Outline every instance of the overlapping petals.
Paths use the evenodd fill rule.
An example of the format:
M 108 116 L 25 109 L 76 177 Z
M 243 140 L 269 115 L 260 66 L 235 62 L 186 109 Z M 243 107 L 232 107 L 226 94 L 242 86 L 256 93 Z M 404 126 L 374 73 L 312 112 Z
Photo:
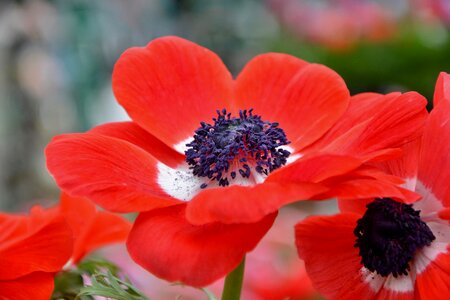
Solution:
M 398 156 L 397 148 L 420 137 L 427 114 L 425 107 L 427 103 L 426 99 L 418 93 L 410 92 L 404 94 L 394 93 L 385 95 L 370 93 L 364 93 L 352 97 L 348 109 L 341 118 L 325 136 L 312 146 L 309 150 L 313 150 L 338 154 L 355 156 L 365 161 L 384 160 Z
M 246 187 L 235 185 L 227 189 L 225 194 L 221 188 L 212 188 L 200 193 L 194 197 L 187 207 L 186 216 L 191 223 L 200 225 L 219 221 L 219 222 L 231 224 L 236 223 L 250 223 L 259 221 L 267 215 L 277 211 L 281 205 L 286 205 L 302 199 L 308 199 L 327 190 L 325 186 L 318 184 L 308 182 L 290 183 L 268 183 L 260 184 L 250 187 Z
M 28 275 L 23 276 L 15 279 L 5 280 L 0 280 L 0 290 L 1 292 L 0 299 L 5 300 L 27 300 L 31 299 L 42 300 L 49 300 L 53 292 L 54 286 L 54 278 L 53 274 L 45 272 L 35 272 Z
M 115 66 L 112 80 L 114 95 L 135 122 L 159 139 L 172 147 L 189 138 L 202 120 L 210 120 L 216 110 L 229 107 L 229 102 L 232 98 L 233 81 L 231 75 L 218 56 L 209 50 L 186 40 L 176 37 L 159 38 L 142 48 L 131 48 L 124 52 Z
M 75 264 L 87 255 L 100 247 L 115 243 L 120 243 L 126 240 L 131 229 L 131 223 L 124 218 L 116 214 L 97 210 L 92 202 L 84 198 L 77 198 L 71 197 L 66 194 L 62 194 L 59 205 L 57 208 L 59 214 L 63 216 L 73 232 L 74 245 L 71 257 L 71 262 Z
M 277 214 L 270 214 L 259 222 L 242 225 L 238 224 L 230 225 L 215 223 L 199 226 L 192 225 L 183 217 L 186 204 L 180 205 L 163 208 L 140 214 L 135 223 L 127 244 L 129 252 L 136 262 L 156 275 L 170 281 L 179 281 L 188 283 L 193 286 L 201 287 L 211 282 L 211 278 L 219 278 L 224 276 L 237 266 L 246 252 L 251 251 L 270 228 Z
M 300 257 L 305 261 L 305 266 L 309 276 L 312 281 L 315 288 L 323 295 L 329 299 L 373 299 L 375 294 L 364 282 L 362 278 L 360 260 L 357 249 L 353 247 L 355 240 L 353 233 L 356 221 L 360 216 L 356 214 L 347 213 L 329 217 L 311 217 L 296 226 L 296 242 Z
M 350 212 L 344 212 L 334 216 L 310 217 L 296 226 L 296 237 L 299 256 L 304 260 L 308 274 L 317 290 L 329 299 L 343 299 L 347 300 L 368 299 L 445 299 L 450 290 L 449 281 L 450 261 L 449 242 L 449 223 L 434 223 L 437 227 L 433 227 L 433 221 L 427 224 L 438 233 L 437 240 L 419 252 L 412 264 L 412 275 L 395 277 L 391 275 L 387 277 L 382 277 L 376 273 L 368 271 L 361 263 L 361 258 L 358 254 L 358 249 L 354 247 L 355 237 L 353 232 L 357 221 L 363 215 Z
M 265 54 L 252 59 L 246 66 L 238 77 L 236 83 L 236 105 L 238 109 L 253 108 L 267 120 L 280 123 L 280 127 L 285 131 L 291 142 L 290 146 L 298 151 L 315 141 L 328 130 L 342 115 L 347 108 L 349 94 L 344 82 L 338 74 L 322 65 L 310 64 L 288 55 L 278 54 Z
M 123 140 L 98 134 L 85 133 L 87 134 L 78 134 L 62 135 L 54 139 L 52 143 L 47 149 L 46 153 L 48 158 L 47 163 L 59 186 L 73 196 L 88 197 L 106 209 L 118 212 L 124 212 L 143 211 L 155 208 L 178 204 L 180 201 L 165 193 L 158 184 L 158 177 L 157 160 L 143 149 Z
M 448 141 L 450 137 L 450 91 L 447 91 L 445 85 L 449 78 L 447 74 L 441 74 L 437 84 L 435 96 L 435 106 L 425 123 L 423 136 L 407 142 L 402 148 L 404 155 L 396 159 L 373 165 L 394 175 L 401 176 L 405 179 L 404 186 L 419 194 L 421 199 L 413 204 L 414 209 L 419 210 L 421 219 L 432 231 L 435 238 L 431 243 L 416 251 L 413 260 L 409 262 L 410 270 L 409 274 L 395 277 L 392 274 L 384 277 L 365 268 L 358 255 L 358 249 L 354 247 L 356 238 L 353 232 L 357 220 L 361 218 L 366 211 L 366 204 L 380 196 L 348 200 L 340 200 L 339 206 L 342 213 L 334 216 L 310 217 L 296 226 L 297 245 L 300 257 L 305 260 L 307 270 L 316 288 L 329 299 L 446 299 L 450 293 L 450 243 L 449 200 L 450 161 Z M 329 232 L 333 227 L 333 235 Z
M 168 146 L 144 129 L 133 122 L 119 122 L 115 123 L 109 123 L 92 128 L 89 132 L 103 135 L 127 141 L 151 153 L 154 158 L 168 166 L 175 168 L 179 165 L 184 162 L 185 158 L 184 155 L 176 151 L 172 148 Z
M 161 170 L 156 169 L 159 161 L 171 169 L 171 176 L 179 174 L 178 170 L 187 170 L 182 155 L 170 149 L 181 150 L 200 122 L 211 119 L 217 109 L 226 108 L 230 111 L 252 108 L 270 121 L 277 121 L 286 132 L 294 152 L 293 158 L 320 150 L 325 153 L 339 154 L 348 160 L 355 156 L 368 160 L 376 156 L 391 154 L 398 155 L 397 148 L 419 132 L 425 114 L 425 100 L 417 94 L 394 94 L 384 97 L 380 95 L 363 95 L 352 99 L 349 110 L 345 112 L 349 102 L 348 92 L 343 81 L 337 74 L 323 66 L 310 64 L 288 55 L 272 53 L 258 56 L 249 62 L 233 84 L 221 61 L 210 51 L 192 43 L 175 37 L 166 37 L 154 41 L 144 48 L 134 48 L 125 52 L 117 64 L 113 76 L 113 84 L 116 96 L 135 122 L 108 124 L 90 130 L 92 134 L 105 135 L 115 139 L 97 138 L 92 135 L 67 135 L 56 138 L 47 148 L 48 166 L 60 187 L 73 195 L 91 198 L 106 209 L 123 212 L 141 211 L 178 204 L 177 199 L 189 200 L 198 195 L 203 198 L 201 189 L 181 187 L 174 181 L 172 190 L 161 186 Z M 263 210 L 269 213 L 292 200 L 279 199 L 277 206 L 270 202 Z M 228 222 L 252 222 L 255 218 L 245 218 L 236 214 L 228 217 Z M 306 163 L 299 163 L 297 167 L 281 168 L 284 174 L 297 170 Z M 299 188 L 297 200 L 306 199 L 301 189 L 303 182 L 296 182 Z M 164 57 L 166 68 L 162 70 L 154 57 Z M 382 134 L 387 127 L 397 134 L 392 138 Z M 188 218 L 192 223 L 206 223 L 189 213 Z M 325 172 L 332 172 L 344 174 L 344 170 L 320 168 Z M 201 181 L 191 176 L 193 184 L 201 185 Z M 373 112 L 378 113 L 369 119 L 363 117 Z M 180 58 L 190 57 L 181 66 Z M 305 165 L 300 172 L 310 172 Z M 155 126 L 168 128 L 163 129 L 164 135 Z M 179 193 L 190 195 L 182 198 Z M 203 69 L 199 75 L 195 72 L 199 69 Z M 212 221 L 224 221 L 220 217 Z M 322 161 L 319 156 L 316 166 Z M 243 205 L 243 210 L 252 209 Z M 216 76 L 205 76 L 213 72 Z M 196 95 L 189 99 L 186 95 Z M 183 136 L 173 136 L 182 132 Z M 308 162 L 315 158 L 307 157 Z M 164 111 L 157 111 L 164 106 Z M 259 205 L 252 200 L 252 205 Z M 171 67 L 173 72 L 167 72 Z
M 39 208 L 34 208 L 29 216 L 0 214 L 0 288 L 2 299 L 30 299 L 33 290 L 33 299 L 49 299 L 53 290 L 53 279 L 54 273 L 59 271 L 69 259 L 73 251 L 72 232 L 62 216 L 55 215 L 51 212 L 46 212 Z
M 424 186 L 427 190 L 432 192 L 433 196 L 440 200 L 445 207 L 450 207 L 450 155 L 450 143 L 446 142 L 450 140 L 450 123 L 449 119 L 450 111 L 450 101 L 444 101 L 442 99 L 432 112 L 427 124 L 427 129 L 424 134 L 422 141 L 422 146 L 420 152 L 418 179 Z M 437 153 L 443 153 L 439 156 Z M 441 133 L 436 135 L 436 132 Z
M 69 197 L 68 195 L 62 194 L 60 205 L 47 209 L 37 206 L 33 208 L 29 216 L 0 213 L 0 298 L 7 300 L 49 299 L 54 289 L 54 275 L 65 267 L 73 263 L 77 263 L 89 253 L 100 247 L 112 243 L 125 241 L 132 225 L 120 216 L 107 212 L 98 212 L 92 202 L 86 199 Z
M 382 186 L 373 183 L 381 176 L 370 175 L 365 163 L 390 158 L 399 154 L 398 148 L 416 137 L 422 126 L 426 115 L 424 99 L 416 94 L 362 96 L 351 101 L 346 85 L 337 73 L 323 66 L 309 63 L 288 55 L 272 53 L 260 55 L 249 62 L 234 81 L 220 59 L 212 52 L 191 42 L 175 37 L 165 37 L 154 40 L 145 47 L 128 49 L 121 57 L 113 70 L 113 93 L 134 121 L 130 122 L 105 124 L 83 134 L 72 134 L 56 137 L 46 149 L 47 165 L 59 186 L 71 196 L 89 198 L 106 209 L 118 212 L 143 212 L 132 230 L 131 237 L 142 234 L 146 227 L 162 228 L 166 219 L 159 218 L 155 212 L 172 214 L 178 224 L 189 224 L 198 231 L 217 222 L 232 225 L 235 236 L 253 226 L 262 232 L 269 228 L 261 224 L 282 206 L 300 200 L 324 197 L 338 184 L 352 184 L 357 194 L 367 196 L 386 189 L 388 195 L 411 202 L 411 196 L 398 189 L 389 177 Z M 205 180 L 193 175 L 184 159 L 184 150 L 201 122 L 210 122 L 218 110 L 225 109 L 233 114 L 251 108 L 265 120 L 278 123 L 291 142 L 289 164 L 262 178 L 238 182 L 226 187 L 209 186 L 202 190 Z M 166 272 L 159 271 L 157 262 L 161 257 L 140 256 L 149 251 L 150 244 L 144 241 L 135 260 L 152 272 L 169 280 L 179 279 L 194 285 L 211 282 L 226 273 L 225 267 L 212 264 L 205 255 L 183 269 L 178 265 L 170 265 Z M 194 270 L 203 264 L 208 265 L 208 272 L 201 276 Z M 128 249 L 136 249 L 137 238 L 129 238 Z M 245 251 L 237 248 L 233 257 L 241 256 L 252 247 L 244 247 Z M 342 198 L 349 197 L 350 189 L 341 185 Z M 168 259 L 177 260 L 176 252 L 168 252 Z M 361 188 L 360 179 L 374 188 Z M 359 118 L 361 112 L 371 114 L 370 118 Z M 177 234 L 189 238 L 188 232 L 182 231 Z M 227 267 L 229 272 L 237 263 L 229 263 Z M 176 210 L 181 204 L 184 208 L 182 214 Z M 342 177 L 348 173 L 353 173 L 350 177 Z M 223 229 L 216 234 L 222 236 Z M 384 133 L 390 129 L 391 135 Z M 212 250 L 205 247 L 201 251 Z M 364 178 L 358 178 L 364 172 Z
M 433 102 L 434 106 L 438 106 L 437 105 L 441 100 L 446 101 L 450 101 L 450 75 L 444 72 L 441 72 L 437 80 L 435 89 L 434 93 Z

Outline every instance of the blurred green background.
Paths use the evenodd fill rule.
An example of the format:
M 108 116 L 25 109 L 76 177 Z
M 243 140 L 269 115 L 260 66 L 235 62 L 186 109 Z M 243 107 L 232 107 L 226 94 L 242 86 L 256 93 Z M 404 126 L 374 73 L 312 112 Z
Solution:
M 44 203 L 58 198 L 58 190 L 46 170 L 43 152 L 46 145 L 54 135 L 66 132 L 83 131 L 97 124 L 127 119 L 126 113 L 116 104 L 111 91 L 110 77 L 114 62 L 127 47 L 144 45 L 154 38 L 163 35 L 179 35 L 211 49 L 221 57 L 235 76 L 246 62 L 257 54 L 272 51 L 289 53 L 309 61 L 324 64 L 336 70 L 345 80 L 352 93 L 368 91 L 386 92 L 396 90 L 416 90 L 431 100 L 435 81 L 440 71 L 450 71 L 450 0 L 393 0 L 389 1 L 349 0 L 268 0 L 264 1 L 248 0 L 152 0 L 22 0 L 24 1 L 0 1 L 0 210 L 14 211 L 26 209 L 33 203 Z

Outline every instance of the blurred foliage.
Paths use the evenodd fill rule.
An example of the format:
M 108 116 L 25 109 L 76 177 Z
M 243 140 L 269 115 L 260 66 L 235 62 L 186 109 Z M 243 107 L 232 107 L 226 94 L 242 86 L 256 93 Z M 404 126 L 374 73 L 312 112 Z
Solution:
M 420 24 L 412 23 L 403 24 L 399 31 L 393 39 L 380 43 L 362 42 L 349 49 L 338 51 L 315 45 L 296 39 L 291 33 L 286 32 L 273 42 L 271 50 L 278 52 L 289 53 L 309 61 L 323 64 L 333 69 L 343 77 L 352 94 L 363 92 L 417 91 L 431 100 L 433 95 L 435 82 L 440 71 L 450 71 L 450 42 L 448 29 Z
M 93 300 L 97 296 L 105 297 L 109 299 L 124 300 L 148 300 L 150 299 L 135 287 L 120 268 L 112 262 L 106 260 L 92 258 L 83 261 L 73 268 L 57 273 L 55 277 L 55 287 L 51 300 Z M 205 299 L 212 300 L 216 299 L 212 292 L 205 288 L 197 288 L 205 294 Z M 183 286 L 183 283 L 175 283 L 172 285 Z M 183 299 L 183 296 L 179 295 L 175 299 Z
M 104 260 L 94 259 L 90 259 L 79 263 L 76 267 L 58 273 L 55 278 L 55 288 L 51 299 L 56 300 L 75 300 L 73 299 L 87 300 L 94 299 L 94 296 L 106 296 L 112 299 L 148 299 L 132 286 L 127 278 L 120 279 L 121 275 L 121 271 L 114 263 Z
M 93 274 L 90 278 L 91 284 L 87 286 L 82 288 L 76 299 L 84 300 L 83 296 L 84 297 L 89 296 L 101 296 L 106 297 L 110 299 L 123 300 L 148 300 L 148 298 L 139 291 L 128 282 L 120 279 L 115 276 L 108 271 L 104 273 L 97 273 Z

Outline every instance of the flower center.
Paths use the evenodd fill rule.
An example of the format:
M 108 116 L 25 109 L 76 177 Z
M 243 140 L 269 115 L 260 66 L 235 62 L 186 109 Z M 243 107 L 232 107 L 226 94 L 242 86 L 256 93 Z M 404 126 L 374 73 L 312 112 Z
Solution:
M 435 238 L 432 232 L 425 222 L 420 219 L 420 211 L 414 210 L 411 205 L 400 203 L 388 198 L 379 198 L 367 205 L 367 210 L 363 217 L 358 220 L 354 233 L 357 238 L 354 246 L 359 248 L 359 254 L 362 258 L 361 262 L 366 268 L 372 272 L 376 271 L 380 275 L 384 277 L 391 274 L 395 277 L 402 275 L 407 275 L 410 268 L 409 264 L 413 257 L 416 251 L 430 245 Z
M 261 120 L 261 116 L 253 115 L 253 109 L 240 111 L 239 117 L 233 117 L 224 109 L 221 111 L 217 111 L 218 117 L 213 119 L 214 125 L 202 122 L 199 128 L 195 131 L 194 140 L 186 145 L 186 160 L 192 170 L 194 175 L 207 178 L 211 181 L 217 181 L 220 186 L 226 186 L 238 176 L 245 178 L 250 178 L 254 170 L 259 174 L 267 175 L 274 170 L 286 164 L 290 152 L 279 147 L 289 143 L 283 130 L 277 126 L 279 124 Z M 200 188 L 204 188 L 208 185 L 204 183 Z

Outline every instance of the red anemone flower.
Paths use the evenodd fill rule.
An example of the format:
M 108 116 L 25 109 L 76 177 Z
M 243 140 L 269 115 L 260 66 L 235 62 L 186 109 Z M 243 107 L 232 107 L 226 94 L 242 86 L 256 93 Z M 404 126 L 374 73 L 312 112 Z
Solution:
M 52 294 L 54 286 L 54 274 L 62 269 L 71 256 L 73 248 L 72 241 L 72 232 L 62 216 L 53 214 L 38 207 L 34 207 L 29 216 L 12 215 L 0 213 L 0 300 L 26 300 L 30 299 L 43 300 L 48 300 Z
M 394 109 L 383 109 L 384 115 L 366 108 L 373 108 L 372 103 L 353 109 L 353 113 L 364 111 L 369 114 L 365 118 L 353 117 L 351 127 L 346 121 L 339 131 L 326 135 L 348 108 L 350 97 L 344 82 L 335 72 L 321 65 L 311 64 L 288 55 L 272 53 L 258 56 L 249 62 L 235 81 L 219 58 L 207 49 L 177 37 L 165 37 L 154 40 L 145 47 L 128 49 L 115 64 L 112 81 L 114 93 L 133 121 L 107 124 L 95 128 L 86 133 L 61 135 L 53 139 L 46 150 L 48 168 L 61 188 L 70 195 L 89 198 L 107 210 L 118 212 L 140 212 L 128 239 L 128 250 L 137 263 L 156 275 L 170 281 L 181 281 L 192 286 L 203 286 L 223 276 L 237 266 L 246 252 L 251 251 L 270 227 L 280 206 L 302 199 L 310 199 L 319 194 L 325 195 L 337 182 L 350 184 L 358 178 L 368 183 L 381 181 L 380 185 L 357 189 L 363 195 L 386 186 L 385 196 L 411 198 L 392 184 L 392 179 L 363 164 L 374 159 L 384 159 L 397 153 L 394 148 L 410 140 L 421 127 L 425 116 L 425 99 L 414 93 L 392 96 L 391 102 L 399 105 Z M 343 136 L 328 149 L 314 147 L 323 137 L 329 140 Z M 384 120 L 389 125 L 390 133 L 385 132 Z
M 323 216 L 311 217 L 296 225 L 297 246 L 300 257 L 304 259 L 308 273 L 318 291 L 330 299 L 448 299 L 450 292 L 450 101 L 450 75 L 442 73 L 437 82 L 434 101 L 435 107 L 427 119 L 422 138 L 404 145 L 405 155 L 399 159 L 377 164 L 386 171 L 406 179 L 405 186 L 421 195 L 422 199 L 410 205 L 394 201 L 389 198 L 341 200 L 339 204 L 342 213 L 334 216 Z
M 107 244 L 125 241 L 131 228 L 131 223 L 114 213 L 96 211 L 95 205 L 87 199 L 70 197 L 63 193 L 59 205 L 46 210 L 36 205 L 31 211 L 30 216 L 15 215 L 0 213 L 0 300 L 8 300 L 49 299 L 53 291 L 54 285 L 53 279 L 55 274 L 70 264 L 77 263 L 86 255 L 96 249 Z
M 73 233 L 74 245 L 70 263 L 76 264 L 88 254 L 101 247 L 114 243 L 119 243 L 125 241 L 131 229 L 131 222 L 116 214 L 97 210 L 94 204 L 89 199 L 71 197 L 63 193 L 60 199 L 60 204 L 53 209 L 59 214 L 62 215 L 72 230 Z

